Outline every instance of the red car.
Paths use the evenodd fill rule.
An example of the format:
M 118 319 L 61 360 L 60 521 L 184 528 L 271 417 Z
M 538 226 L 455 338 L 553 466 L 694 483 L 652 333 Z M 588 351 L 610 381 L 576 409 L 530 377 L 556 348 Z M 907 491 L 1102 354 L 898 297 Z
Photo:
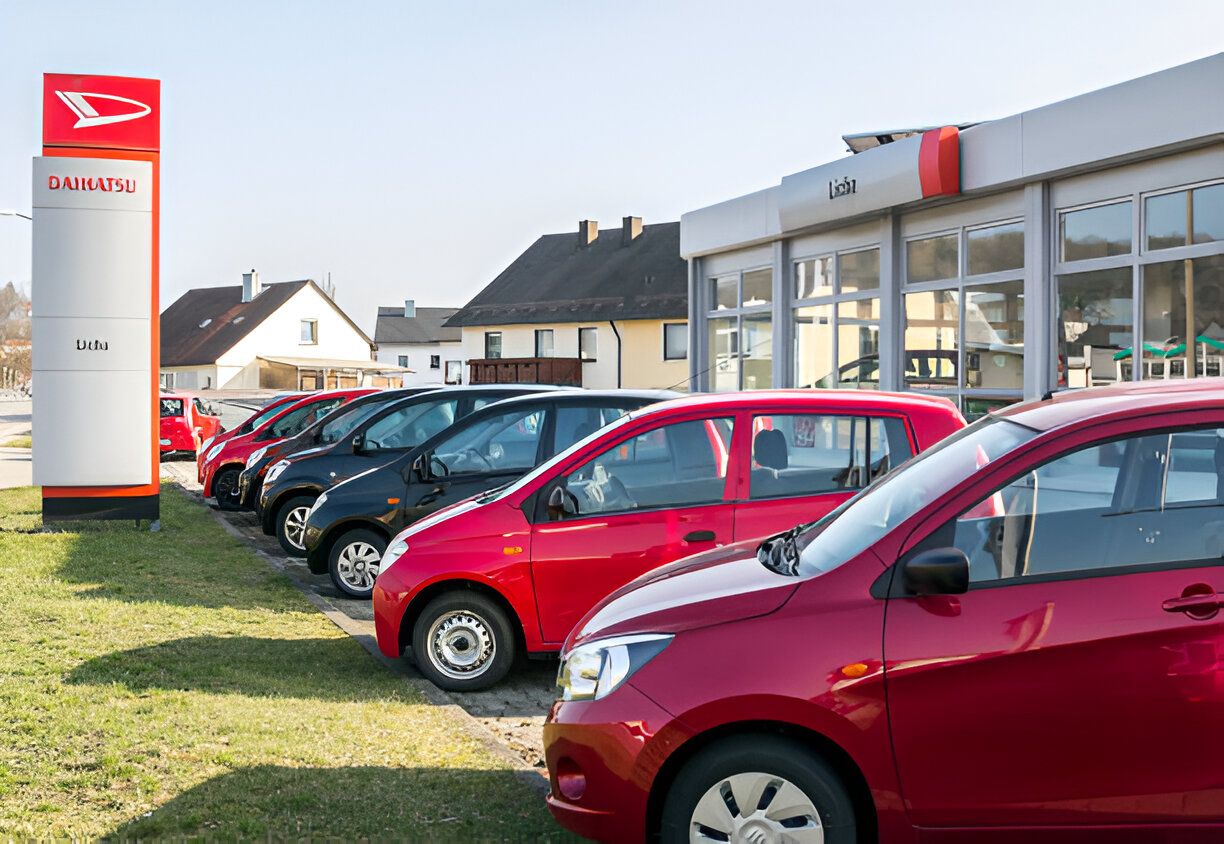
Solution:
M 215 447 L 230 439 L 247 434 L 261 426 L 283 409 L 285 405 L 298 401 L 303 397 L 301 393 L 291 393 L 278 396 L 253 413 L 240 425 L 228 431 L 221 431 L 203 441 L 197 451 L 197 480 L 202 483 L 204 476 L 204 464 L 209 453 Z M 219 453 L 218 447 L 214 454 Z
M 544 736 L 554 815 L 568 830 L 605 840 L 903 842 L 1219 842 L 1224 838 L 1224 381 L 1215 378 L 1081 390 L 1005 409 L 956 434 L 808 528 L 680 561 L 619 590 L 585 617 L 568 639 Z
M 617 420 L 503 489 L 450 506 L 399 533 L 385 552 L 372 596 L 378 645 L 386 656 L 398 657 L 410 650 L 423 674 L 443 689 L 472 690 L 489 686 L 507 673 L 520 646 L 530 655 L 559 651 L 572 626 L 600 599 L 645 572 L 698 551 L 769 534 L 821 516 L 902 461 L 965 425 L 962 416 L 946 398 L 847 391 L 777 391 L 693 396 L 655 404 Z
M 200 466 L 200 481 L 203 487 L 203 496 L 210 505 L 225 509 L 238 507 L 238 478 L 248 459 L 254 454 L 262 457 L 261 448 L 295 435 L 337 407 L 354 398 L 376 392 L 372 387 L 323 391 L 307 394 L 283 403 L 269 415 L 267 410 L 262 414 L 266 419 L 247 433 L 216 442 L 208 449 Z
M 220 418 L 212 413 L 197 396 L 187 393 L 160 393 L 159 398 L 160 409 L 159 438 L 160 456 L 164 458 L 176 454 L 196 456 L 201 442 L 215 436 L 221 432 Z

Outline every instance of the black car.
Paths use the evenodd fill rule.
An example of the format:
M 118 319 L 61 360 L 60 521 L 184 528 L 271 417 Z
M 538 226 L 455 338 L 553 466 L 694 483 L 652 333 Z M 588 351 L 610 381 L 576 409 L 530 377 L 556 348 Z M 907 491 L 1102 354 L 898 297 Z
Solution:
M 367 417 L 386 405 L 427 391 L 440 389 L 434 386 L 386 390 L 359 397 L 345 404 L 296 435 L 260 448 L 249 455 L 238 480 L 236 506 L 240 509 L 256 510 L 266 469 L 281 458 L 311 448 L 336 442 Z
M 624 414 L 651 403 L 677 397 L 678 393 L 658 390 L 619 390 L 615 391 L 569 391 L 509 399 L 482 410 L 386 464 L 339 484 L 318 497 L 308 515 L 303 536 L 309 569 L 317 574 L 328 572 L 341 593 L 356 597 L 369 597 L 388 541 L 405 526 L 450 504 L 510 482 Z
M 550 385 L 505 384 L 438 388 L 379 405 L 344 428 L 344 432 L 312 447 L 289 452 L 267 468 L 255 506 L 265 534 L 275 535 L 285 552 L 301 557 L 305 552 L 301 539 L 306 514 L 320 493 L 357 474 L 386 463 L 427 440 L 475 410 L 509 397 L 561 389 Z

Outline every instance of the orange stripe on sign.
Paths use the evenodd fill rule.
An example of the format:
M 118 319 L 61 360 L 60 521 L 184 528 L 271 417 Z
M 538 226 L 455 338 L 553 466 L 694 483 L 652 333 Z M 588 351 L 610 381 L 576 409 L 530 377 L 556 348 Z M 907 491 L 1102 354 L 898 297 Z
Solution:
M 958 194 L 960 190 L 959 132 L 956 127 L 946 126 L 923 133 L 920 147 L 919 160 L 920 180 L 923 197 Z

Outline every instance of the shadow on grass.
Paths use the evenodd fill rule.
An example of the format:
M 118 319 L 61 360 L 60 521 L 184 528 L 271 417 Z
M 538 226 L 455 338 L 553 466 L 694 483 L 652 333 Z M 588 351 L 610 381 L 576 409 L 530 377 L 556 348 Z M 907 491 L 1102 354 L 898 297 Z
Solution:
M 539 793 L 529 786 L 521 773 L 464 769 L 356 767 L 328 768 L 298 768 L 258 766 L 225 773 L 178 795 L 152 812 L 122 825 L 104 837 L 110 840 L 140 840 L 197 835 L 218 839 L 255 838 L 274 840 L 301 840 L 330 838 L 429 841 L 577 841 L 553 822 Z
M 95 685 L 121 684 L 131 690 L 198 691 L 213 694 L 236 694 L 255 697 L 292 698 L 361 703 L 360 689 L 370 689 L 369 699 L 383 699 L 391 688 L 378 681 L 397 682 L 394 676 L 349 637 L 321 639 L 271 639 L 242 636 L 224 637 L 202 636 L 173 640 L 151 646 L 109 653 L 86 661 L 66 675 L 68 683 Z

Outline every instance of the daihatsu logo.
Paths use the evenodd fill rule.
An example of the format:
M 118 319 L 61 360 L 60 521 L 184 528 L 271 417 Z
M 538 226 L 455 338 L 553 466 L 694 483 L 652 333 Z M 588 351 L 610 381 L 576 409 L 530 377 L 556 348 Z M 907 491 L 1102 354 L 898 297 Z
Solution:
M 72 128 L 84 128 L 122 122 L 141 118 L 151 113 L 151 107 L 137 101 L 119 96 L 95 93 L 55 91 L 57 95 L 79 118 Z M 116 114 L 103 115 L 88 101 L 91 99 L 103 99 L 128 104 L 140 110 Z

